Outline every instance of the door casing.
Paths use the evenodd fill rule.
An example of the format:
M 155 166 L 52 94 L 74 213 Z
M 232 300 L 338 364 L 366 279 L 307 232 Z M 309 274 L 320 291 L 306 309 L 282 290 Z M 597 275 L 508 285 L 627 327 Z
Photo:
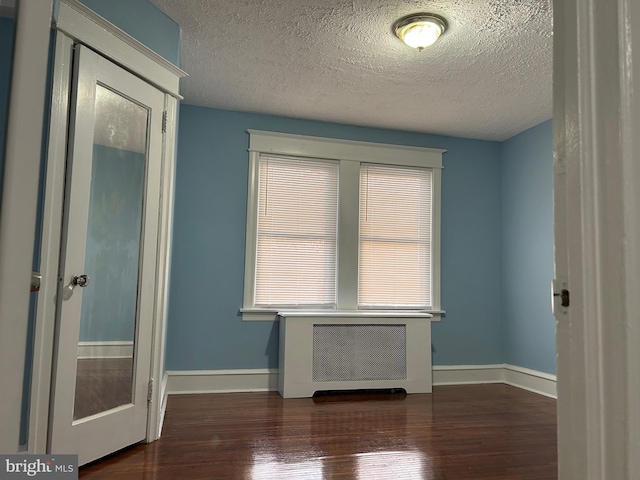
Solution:
M 162 119 L 164 108 L 164 96 L 160 91 L 84 46 L 75 46 L 71 123 L 65 184 L 66 192 L 63 234 L 57 295 L 56 345 L 54 356 L 50 425 L 48 448 L 51 453 L 77 452 L 81 466 L 145 438 L 148 412 L 147 391 L 151 371 L 150 366 L 157 259 L 157 246 L 160 197 L 162 144 Z M 100 85 L 143 106 L 145 111 L 146 143 L 144 157 L 144 177 L 140 192 L 143 207 L 140 219 L 140 241 L 137 277 L 134 338 L 133 391 L 131 401 L 92 416 L 74 421 L 73 409 L 76 387 L 78 359 L 78 344 L 83 306 L 87 294 L 101 295 L 99 278 L 93 278 L 87 289 L 72 286 L 71 280 L 73 276 L 86 271 L 86 249 L 89 242 L 91 192 L 94 182 L 94 146 L 97 142 L 94 122 L 98 121 L 96 107 L 97 89 Z
M 554 4 L 554 107 L 555 233 L 556 278 L 565 281 L 570 294 L 570 306 L 564 309 L 556 307 L 557 329 L 559 480 L 640 479 L 640 383 L 640 294 L 640 135 L 640 10 L 640 3 L 635 0 L 556 0 Z
M 0 453 L 17 453 L 19 448 L 24 370 L 30 301 L 30 280 L 33 258 L 38 191 L 38 182 L 42 150 L 41 133 L 43 125 L 52 7 L 52 0 L 20 0 L 17 19 L 6 143 L 5 156 L 0 222 L 0 379 L 2 386 L 0 416 Z
M 171 243 L 177 106 L 179 98 L 179 80 L 187 74 L 164 59 L 75 0 L 61 0 L 56 21 L 56 48 L 54 62 L 52 101 L 42 232 L 41 266 L 42 286 L 38 299 L 34 340 L 34 351 L 29 422 L 28 452 L 44 454 L 47 450 L 52 362 L 55 326 L 55 290 L 59 259 L 68 128 L 67 124 L 70 100 L 72 51 L 75 44 L 85 45 L 161 90 L 165 95 L 165 128 L 162 152 L 161 185 L 158 248 L 156 259 L 157 277 L 155 289 L 151 378 L 154 386 L 149 407 L 146 442 L 159 438 L 166 397 L 166 376 L 164 370 L 164 349 L 167 309 L 168 273 Z

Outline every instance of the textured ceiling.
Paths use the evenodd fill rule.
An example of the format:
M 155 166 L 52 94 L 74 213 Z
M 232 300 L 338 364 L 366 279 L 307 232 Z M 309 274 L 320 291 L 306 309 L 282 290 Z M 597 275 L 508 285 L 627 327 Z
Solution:
M 182 82 L 182 92 L 187 104 L 300 118 L 492 140 L 503 140 L 552 117 L 552 0 L 173 0 L 151 0 L 182 27 L 182 68 L 191 75 Z M 392 33 L 392 22 L 405 15 L 422 11 L 439 14 L 448 20 L 449 28 L 434 46 L 419 52 L 404 45 Z

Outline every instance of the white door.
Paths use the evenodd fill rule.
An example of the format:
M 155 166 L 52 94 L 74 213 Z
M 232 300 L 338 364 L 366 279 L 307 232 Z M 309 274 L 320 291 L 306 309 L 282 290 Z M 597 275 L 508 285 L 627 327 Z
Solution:
M 161 170 L 163 93 L 85 47 L 77 46 L 74 62 L 74 80 L 66 179 L 65 210 L 57 302 L 57 342 L 55 362 L 49 449 L 52 453 L 77 453 L 82 465 L 144 439 L 146 434 L 151 355 Z

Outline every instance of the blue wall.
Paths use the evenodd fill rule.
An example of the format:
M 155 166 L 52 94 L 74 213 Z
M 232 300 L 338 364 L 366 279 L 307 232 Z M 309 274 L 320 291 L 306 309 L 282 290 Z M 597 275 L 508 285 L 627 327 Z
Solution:
M 555 374 L 555 321 L 551 310 L 550 287 L 554 272 L 553 263 L 553 178 L 552 125 L 550 120 L 501 143 L 502 179 L 503 311 L 503 335 L 505 363 L 516 365 Z
M 81 0 L 79 1 L 142 43 L 174 64 L 180 66 L 180 28 L 175 22 L 156 7 L 148 0 Z
M 175 218 L 166 368 L 173 370 L 277 368 L 278 324 L 273 322 L 243 322 L 239 314 L 243 293 L 248 161 L 248 129 L 255 129 L 356 140 L 439 148 L 445 149 L 442 194 L 442 304 L 448 316 L 433 327 L 433 364 L 490 364 L 502 362 L 502 279 L 500 143 L 358 127 L 234 112 L 181 105 L 176 185 Z

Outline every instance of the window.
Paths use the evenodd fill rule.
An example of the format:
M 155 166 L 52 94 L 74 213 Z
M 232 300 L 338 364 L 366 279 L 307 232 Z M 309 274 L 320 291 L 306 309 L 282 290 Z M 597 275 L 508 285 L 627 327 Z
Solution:
M 388 308 L 427 309 L 431 307 L 431 218 L 432 170 L 372 164 L 361 165 L 360 174 L 359 253 L 358 276 L 358 307 L 363 308 Z
M 255 306 L 336 308 L 336 296 L 338 172 L 338 162 L 260 155 L 259 167 L 256 276 L 255 281 Z
M 273 320 L 278 310 L 355 310 L 359 309 L 439 311 L 439 224 L 441 150 L 329 139 L 250 130 L 250 163 L 243 315 L 243 320 Z

